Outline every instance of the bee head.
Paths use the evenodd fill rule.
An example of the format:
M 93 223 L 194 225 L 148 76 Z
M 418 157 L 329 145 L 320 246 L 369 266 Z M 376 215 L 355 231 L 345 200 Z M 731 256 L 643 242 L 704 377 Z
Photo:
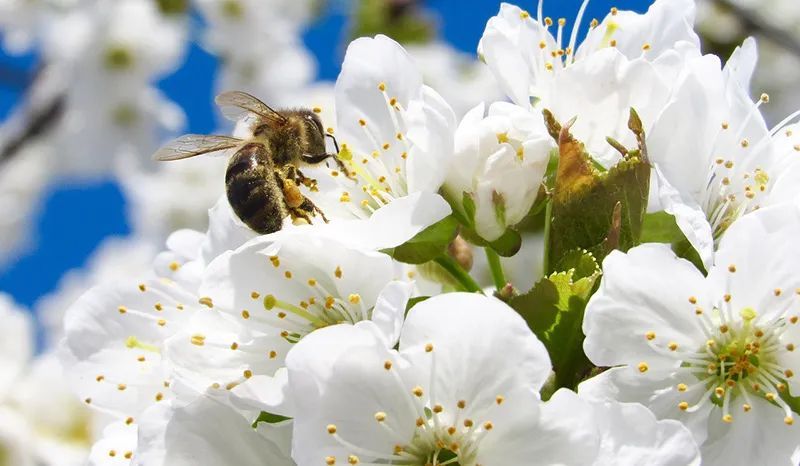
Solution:
M 318 115 L 312 111 L 303 109 L 297 112 L 301 118 L 304 129 L 303 152 L 310 155 L 316 155 L 325 153 L 325 135 L 322 123 Z

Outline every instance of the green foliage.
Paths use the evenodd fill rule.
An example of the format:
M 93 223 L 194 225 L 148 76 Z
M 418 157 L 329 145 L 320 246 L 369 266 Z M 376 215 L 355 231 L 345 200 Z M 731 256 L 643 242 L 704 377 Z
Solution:
M 291 419 L 292 418 L 264 411 L 262 411 L 259 415 L 257 419 L 253 422 L 252 427 L 256 428 L 259 423 L 263 423 L 274 424 L 283 422 Z
M 562 127 L 549 112 L 545 110 L 545 116 L 551 135 L 558 134 L 559 152 L 559 162 L 552 194 L 552 216 L 549 239 L 549 272 L 557 271 L 554 265 L 562 261 L 563 256 L 575 249 L 588 249 L 599 262 L 614 249 L 625 251 L 641 242 L 642 226 L 646 212 L 649 189 L 650 171 L 641 123 L 635 111 L 631 110 L 629 128 L 636 135 L 639 147 L 629 151 L 611 139 L 611 145 L 624 153 L 620 163 L 606 171 L 600 170 L 583 145 L 570 134 L 569 129 L 574 120 Z
M 371 37 L 377 34 L 384 34 L 403 44 L 420 43 L 428 43 L 434 39 L 436 28 L 434 22 L 420 11 L 416 2 L 399 2 L 388 0 L 360 0 L 353 3 L 355 6 L 353 26 L 351 33 L 351 38 L 364 37 Z
M 641 243 L 654 242 L 670 244 L 673 251 L 676 255 L 693 263 L 699 270 L 704 271 L 705 269 L 699 255 L 686 238 L 683 233 L 677 225 L 674 217 L 666 212 L 657 212 L 659 213 L 646 214 L 642 228 Z
M 166 15 L 177 15 L 185 13 L 189 7 L 188 0 L 155 0 L 161 12 Z
M 391 256 L 398 261 L 410 264 L 421 264 L 432 260 L 442 255 L 451 241 L 457 236 L 458 221 L 451 215 L 430 226 L 403 244 L 394 248 L 383 250 L 383 252 Z
M 508 302 L 525 320 L 530 328 L 544 344 L 548 351 L 555 371 L 555 382 L 557 386 L 574 389 L 577 385 L 593 367 L 583 352 L 582 346 L 584 337 L 581 328 L 585 306 L 594 290 L 601 273 L 598 263 L 590 252 L 576 249 L 563 254 L 557 267 L 565 271 L 552 274 L 540 280 L 528 293 L 513 298 Z
M 419 296 L 417 297 L 413 297 L 409 299 L 406 305 L 405 312 L 405 314 L 407 314 L 413 306 L 423 301 L 427 300 L 430 296 Z

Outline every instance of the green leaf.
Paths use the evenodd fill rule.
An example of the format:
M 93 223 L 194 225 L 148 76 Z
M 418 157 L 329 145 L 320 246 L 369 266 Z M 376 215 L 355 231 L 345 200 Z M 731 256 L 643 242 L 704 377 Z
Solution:
M 601 274 L 597 261 L 588 251 L 574 250 L 564 255 L 558 265 L 567 271 L 552 274 L 540 280 L 528 293 L 512 298 L 509 303 L 525 320 L 531 329 L 543 343 L 547 349 L 554 367 L 556 386 L 574 389 L 577 385 L 593 367 L 584 354 L 582 347 L 584 336 L 581 329 L 585 307 Z
M 665 212 L 646 214 L 644 221 L 641 238 L 641 243 L 650 242 L 666 243 L 670 244 L 673 251 L 677 256 L 690 261 L 701 271 L 705 270 L 702 260 L 697 252 L 687 239 L 678 226 L 673 216 Z
M 430 226 L 405 243 L 394 248 L 383 250 L 383 252 L 391 256 L 398 261 L 411 264 L 421 264 L 439 257 L 446 249 L 448 245 L 457 235 L 458 222 L 452 214 L 440 221 Z
M 405 312 L 406 315 L 412 307 L 417 304 L 428 299 L 431 296 L 419 296 L 417 297 L 413 297 L 409 299 L 406 305 Z
M 257 419 L 253 422 L 252 427 L 254 428 L 260 423 L 265 423 L 274 424 L 286 421 L 292 419 L 292 418 L 264 411 L 262 411 L 259 415 Z
M 661 212 L 646 214 L 643 223 L 641 238 L 642 243 L 650 242 L 665 243 L 671 243 L 684 236 L 678 227 L 673 216 L 663 211 Z
M 649 191 L 650 169 L 644 145 L 644 134 L 638 117 L 632 109 L 628 126 L 640 142 L 639 149 L 629 150 L 617 165 L 604 172 L 597 169 L 582 143 L 573 138 L 569 131 L 571 123 L 561 127 L 547 111 L 545 114 L 551 134 L 558 132 L 560 160 L 554 187 L 550 237 L 549 272 L 560 270 L 556 266 L 564 255 L 575 249 L 590 250 L 599 263 L 613 249 L 626 250 L 641 243 L 642 227 L 646 212 Z

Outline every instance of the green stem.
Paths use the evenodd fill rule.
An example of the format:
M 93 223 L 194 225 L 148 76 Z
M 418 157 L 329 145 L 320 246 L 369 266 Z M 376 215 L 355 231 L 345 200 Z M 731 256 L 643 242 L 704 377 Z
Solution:
M 551 246 L 550 242 L 551 230 L 553 201 L 550 197 L 546 202 L 544 230 L 544 241 L 543 264 L 543 273 L 546 275 L 550 273 L 550 254 Z
M 507 282 L 499 255 L 490 247 L 486 247 L 484 248 L 491 273 L 496 288 L 499 292 L 504 288 Z
M 451 257 L 445 254 L 444 254 L 433 260 L 446 270 L 462 287 L 465 291 L 472 292 L 481 292 L 482 290 L 479 284 Z

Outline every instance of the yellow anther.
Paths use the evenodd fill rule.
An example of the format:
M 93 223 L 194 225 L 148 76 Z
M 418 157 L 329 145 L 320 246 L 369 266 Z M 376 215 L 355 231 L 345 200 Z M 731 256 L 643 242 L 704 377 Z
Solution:
M 727 414 L 722 417 L 723 422 L 727 423 L 731 423 L 733 421 L 733 417 L 729 414 Z
M 443 411 L 443 407 L 441 405 L 437 404 L 433 406 L 432 411 L 437 414 L 441 413 Z
M 120 391 L 124 391 L 127 387 L 127 385 L 125 384 L 118 384 L 117 389 Z
M 678 404 L 678 408 L 683 411 L 686 411 L 689 407 L 688 403 L 684 401 L 683 401 Z
M 237 342 L 233 342 L 232 344 L 231 342 L 230 349 L 233 350 L 237 350 L 239 346 Z
M 385 370 L 390 370 L 392 367 L 392 362 L 388 360 L 387 359 L 384 363 L 384 366 L 383 366 Z
M 637 367 L 639 372 L 642 373 L 644 373 L 648 371 L 649 367 L 647 363 L 643 362 L 640 362 Z
M 416 396 L 418 397 L 422 397 L 424 393 L 422 388 L 419 386 L 417 386 L 412 389 L 412 393 Z
M 169 268 L 173 271 L 177 271 L 180 267 L 180 265 L 178 262 L 174 262 L 174 261 L 169 264 Z
M 348 458 L 348 463 L 352 465 L 358 464 L 360 460 L 359 460 L 358 456 L 354 455 L 349 455 Z
M 156 402 L 158 402 L 163 400 L 164 396 L 161 392 L 157 392 L 154 398 Z
M 493 428 L 493 423 L 489 421 L 487 421 L 483 424 L 483 428 L 487 431 L 492 430 Z
M 118 308 L 118 312 L 121 314 L 125 314 L 127 312 L 127 308 L 124 306 L 119 306 Z
M 425 351 L 429 353 L 433 351 L 434 347 L 433 348 L 433 344 L 429 343 L 428 342 L 425 346 Z
M 649 331 L 645 333 L 645 338 L 650 341 L 654 340 L 656 337 L 656 336 L 655 332 L 651 331 Z
M 361 298 L 359 294 L 350 294 L 348 298 L 348 301 L 353 304 L 358 304 L 361 302 Z
M 385 91 L 386 89 L 386 84 L 383 82 L 381 82 L 380 84 L 379 82 L 378 89 L 381 91 Z
M 327 426 L 327 432 L 332 435 L 333 433 L 334 435 L 337 431 L 337 428 L 335 424 L 330 424 L 328 425 Z
M 386 413 L 384 412 L 376 412 L 374 416 L 375 420 L 379 422 L 383 422 L 386 418 Z
M 268 354 L 269 359 L 275 359 L 277 356 L 277 352 L 273 350 L 271 350 Z
M 750 404 L 744 403 L 742 406 L 743 411 L 745 412 L 749 412 L 752 408 L 752 407 Z
M 367 123 L 366 122 L 364 119 L 359 119 L 358 121 L 359 125 L 363 127 L 366 126 Z
M 241 313 L 242 318 L 247 319 L 251 318 L 250 317 L 250 314 L 248 310 L 243 310 Z
M 794 421 L 792 416 L 786 416 L 784 419 L 784 423 L 787 425 L 793 425 Z
M 675 342 L 669 342 L 667 346 L 670 351 L 676 351 L 678 348 L 678 344 Z
M 248 369 L 243 371 L 243 376 L 247 379 L 251 378 L 253 374 L 251 370 Z
M 312 110 L 313 112 L 318 114 L 322 112 L 322 108 L 316 106 L 312 108 Z
M 202 297 L 197 301 L 202 305 L 206 306 L 209 308 L 213 308 L 213 302 L 211 298 L 206 296 L 207 297 Z
M 291 279 L 292 277 L 292 272 L 287 270 L 287 271 L 284 272 L 284 275 L 286 279 Z
M 197 334 L 190 336 L 190 342 L 195 345 L 198 346 L 203 346 L 205 342 L 205 338 L 207 338 L 203 335 Z
M 527 19 L 531 16 L 530 15 L 527 11 L 523 10 L 520 13 L 520 18 L 523 19 Z
M 677 386 L 677 390 L 680 392 L 685 392 L 688 388 L 688 386 L 687 385 L 683 383 L 679 383 Z

